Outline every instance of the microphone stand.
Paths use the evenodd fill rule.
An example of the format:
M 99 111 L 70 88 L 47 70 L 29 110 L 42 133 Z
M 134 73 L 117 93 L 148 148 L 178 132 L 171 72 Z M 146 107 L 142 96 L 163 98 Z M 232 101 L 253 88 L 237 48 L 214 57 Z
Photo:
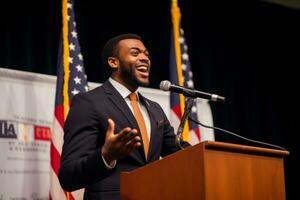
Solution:
M 185 122 L 188 117 L 190 112 L 193 105 L 194 99 L 192 98 L 187 98 L 185 106 L 184 113 L 179 126 L 177 131 L 176 140 L 175 139 L 176 144 L 180 149 L 184 149 L 181 144 L 182 138 L 182 133 L 184 129 Z

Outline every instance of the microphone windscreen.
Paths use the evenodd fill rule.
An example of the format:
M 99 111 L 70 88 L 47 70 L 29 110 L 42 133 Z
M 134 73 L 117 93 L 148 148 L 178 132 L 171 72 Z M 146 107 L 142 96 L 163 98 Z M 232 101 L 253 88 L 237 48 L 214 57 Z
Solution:
M 165 81 L 161 81 L 160 85 L 160 89 L 164 91 L 169 91 L 171 84 L 171 82 L 167 80 L 163 80 Z

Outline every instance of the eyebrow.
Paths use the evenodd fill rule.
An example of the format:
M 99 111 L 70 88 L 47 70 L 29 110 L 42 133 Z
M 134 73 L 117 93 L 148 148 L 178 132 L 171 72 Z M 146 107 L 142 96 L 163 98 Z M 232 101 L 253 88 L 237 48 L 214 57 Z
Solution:
M 146 47 L 144 51 L 141 50 L 140 48 L 136 47 L 131 47 L 130 50 L 134 49 L 132 50 L 138 50 L 139 52 L 144 52 L 142 53 L 147 52 L 148 54 L 148 49 Z

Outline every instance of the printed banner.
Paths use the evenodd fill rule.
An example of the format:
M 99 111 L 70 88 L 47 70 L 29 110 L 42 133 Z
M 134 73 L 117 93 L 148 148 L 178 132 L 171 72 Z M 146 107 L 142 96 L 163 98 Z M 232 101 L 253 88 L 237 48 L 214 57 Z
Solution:
M 0 89 L 1 93 L 0 114 L 0 192 L 0 199 L 48 199 L 49 195 L 49 183 L 50 161 L 49 153 L 51 134 L 51 129 L 53 117 L 55 84 L 47 76 L 30 73 L 18 72 L 17 71 L 0 69 Z

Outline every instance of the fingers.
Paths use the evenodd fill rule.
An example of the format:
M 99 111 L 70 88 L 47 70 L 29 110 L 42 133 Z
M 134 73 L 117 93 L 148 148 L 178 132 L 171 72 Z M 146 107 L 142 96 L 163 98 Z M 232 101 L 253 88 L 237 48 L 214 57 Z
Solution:
M 130 140 L 137 135 L 137 131 L 136 129 L 132 129 L 128 127 L 125 128 L 117 134 L 117 139 L 121 141 L 123 141 L 123 143 L 127 143 Z
M 134 138 L 130 140 L 125 144 L 124 143 L 122 147 L 123 151 L 124 155 L 125 155 L 129 154 L 132 150 L 141 146 L 141 140 L 139 136 L 135 136 Z
M 141 139 L 138 135 L 138 131 L 136 129 L 124 128 L 118 135 L 118 139 L 122 144 L 126 148 L 130 148 L 130 149 L 139 147 L 140 145 L 141 147 Z
M 113 120 L 109 118 L 108 121 L 108 125 L 107 132 L 106 136 L 108 137 L 110 135 L 114 134 L 115 126 L 115 124 Z
M 107 120 L 108 124 L 108 125 L 106 133 L 106 140 L 110 140 L 111 141 L 117 145 L 131 146 L 139 146 L 139 145 L 135 143 L 138 142 L 140 140 L 138 136 L 137 139 L 132 139 L 137 136 L 138 132 L 136 129 L 132 129 L 128 127 L 127 127 L 122 130 L 117 134 L 114 134 L 115 128 L 115 122 L 111 119 L 110 118 Z
M 138 131 L 136 129 L 132 129 L 128 127 L 124 128 L 120 132 L 116 134 L 114 133 L 115 129 L 115 124 L 113 120 L 112 119 L 108 119 L 108 126 L 107 128 L 105 142 L 101 150 L 102 155 L 105 159 L 106 161 L 110 161 L 119 159 L 127 155 L 135 148 L 137 148 L 141 146 L 141 139 L 138 135 Z
M 141 146 L 141 140 L 139 136 L 135 136 L 135 137 L 126 143 L 125 146 L 127 146 L 129 148 L 136 148 L 140 146 Z

